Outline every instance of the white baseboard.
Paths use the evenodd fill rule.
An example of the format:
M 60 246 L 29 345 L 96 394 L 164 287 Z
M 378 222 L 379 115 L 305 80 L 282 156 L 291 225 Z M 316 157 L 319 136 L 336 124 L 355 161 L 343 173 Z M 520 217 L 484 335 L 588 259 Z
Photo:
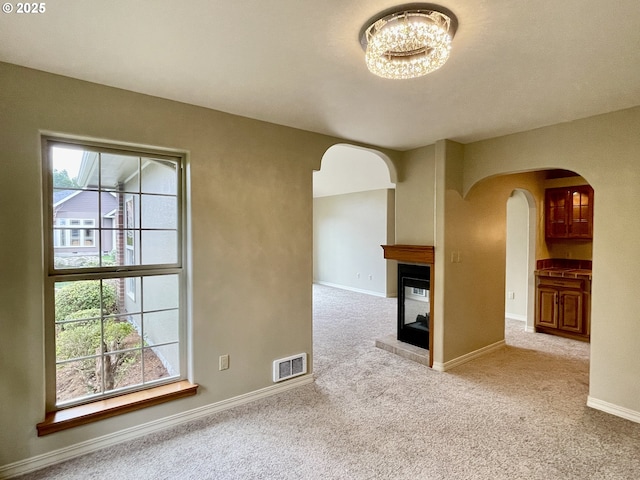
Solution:
M 100 437 L 9 464 L 0 467 L 0 479 L 7 479 L 30 472 L 111 446 L 134 439 L 210 415 L 293 389 L 306 384 L 313 383 L 314 379 L 312 373 L 302 376 L 249 393 L 160 419 Z
M 514 320 L 516 321 L 527 322 L 527 317 L 526 315 L 522 315 L 511 313 L 506 313 L 505 315 L 505 319 Z M 525 332 L 531 333 L 535 333 L 535 327 L 533 326 L 529 326 L 525 325 Z
M 357 288 L 328 282 L 320 281 L 314 281 L 314 283 L 321 285 L 344 290 L 371 295 L 384 298 L 392 297 L 396 295 L 390 295 L 389 297 L 385 294 L 380 292 L 362 289 Z
M 444 363 L 434 361 L 432 368 L 438 371 L 444 372 L 450 369 L 480 357 L 501 348 L 505 346 L 505 341 L 501 340 L 493 344 L 484 347 Z
M 631 421 L 638 423 L 640 423 L 640 412 L 629 409 L 589 396 L 587 400 L 587 406 Z

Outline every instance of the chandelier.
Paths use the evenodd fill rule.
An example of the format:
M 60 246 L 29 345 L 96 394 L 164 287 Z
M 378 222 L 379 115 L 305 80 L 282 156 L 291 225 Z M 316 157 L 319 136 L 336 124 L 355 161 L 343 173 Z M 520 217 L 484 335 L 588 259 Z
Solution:
M 391 13 L 384 12 L 366 24 L 361 35 L 361 43 L 365 51 L 365 58 L 368 69 L 374 74 L 384 78 L 395 79 L 405 79 L 423 76 L 442 67 L 449 57 L 452 39 L 457 27 L 457 20 L 452 13 L 442 8 L 426 4 L 414 5 L 394 9 Z

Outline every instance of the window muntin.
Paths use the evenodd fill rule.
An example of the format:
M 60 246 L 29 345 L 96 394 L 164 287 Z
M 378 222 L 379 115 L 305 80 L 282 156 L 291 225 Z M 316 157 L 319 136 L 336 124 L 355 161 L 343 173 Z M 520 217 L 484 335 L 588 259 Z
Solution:
M 178 297 L 179 289 L 178 275 L 147 276 L 56 282 L 55 288 L 56 396 L 58 405 L 117 393 L 135 387 L 140 387 L 170 378 L 180 378 L 180 313 Z M 116 298 L 122 283 L 133 282 L 141 285 L 142 300 L 138 302 Z M 83 297 L 97 296 L 101 308 L 83 308 Z
M 120 266 L 129 265 L 123 245 L 134 248 L 137 265 L 180 265 L 180 243 L 180 158 L 153 159 L 147 156 L 136 156 L 84 148 L 73 176 L 67 172 L 68 182 L 57 175 L 52 175 L 52 212 L 54 224 L 54 250 L 52 270 L 71 268 L 93 268 L 96 263 L 100 266 Z M 51 148 L 51 168 L 52 172 L 68 171 L 66 157 L 68 150 L 59 145 Z M 64 261 L 73 249 L 82 249 L 74 254 L 91 257 L 91 261 Z M 103 258 L 104 253 L 119 253 L 113 258 Z
M 47 355 L 56 374 L 48 376 L 55 383 L 55 406 L 60 407 L 70 406 L 183 378 L 185 361 L 183 308 L 182 236 L 181 157 L 157 156 L 132 152 L 45 139 L 45 160 L 49 190 L 47 206 L 48 269 L 47 286 L 53 306 L 47 318 L 55 352 Z M 77 152 L 77 165 L 75 169 L 67 167 L 69 152 Z M 68 169 L 66 177 L 56 173 Z

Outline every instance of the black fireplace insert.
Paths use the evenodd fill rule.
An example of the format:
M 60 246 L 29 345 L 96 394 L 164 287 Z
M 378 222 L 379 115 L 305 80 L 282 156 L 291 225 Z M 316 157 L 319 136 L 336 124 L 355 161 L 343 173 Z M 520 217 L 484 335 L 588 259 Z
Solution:
M 429 350 L 430 293 L 430 273 L 431 265 L 400 264 L 398 270 L 398 340 L 407 343 Z

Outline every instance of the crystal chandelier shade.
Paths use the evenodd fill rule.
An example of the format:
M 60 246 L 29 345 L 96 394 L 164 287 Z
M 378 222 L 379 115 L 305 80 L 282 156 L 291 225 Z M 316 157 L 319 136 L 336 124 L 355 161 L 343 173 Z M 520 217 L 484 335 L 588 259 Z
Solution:
M 442 67 L 449 57 L 452 39 L 455 27 L 450 16 L 435 10 L 417 9 L 397 11 L 376 20 L 365 29 L 361 40 L 365 51 L 366 65 L 371 72 L 383 78 L 396 79 L 405 79 L 423 76 Z

